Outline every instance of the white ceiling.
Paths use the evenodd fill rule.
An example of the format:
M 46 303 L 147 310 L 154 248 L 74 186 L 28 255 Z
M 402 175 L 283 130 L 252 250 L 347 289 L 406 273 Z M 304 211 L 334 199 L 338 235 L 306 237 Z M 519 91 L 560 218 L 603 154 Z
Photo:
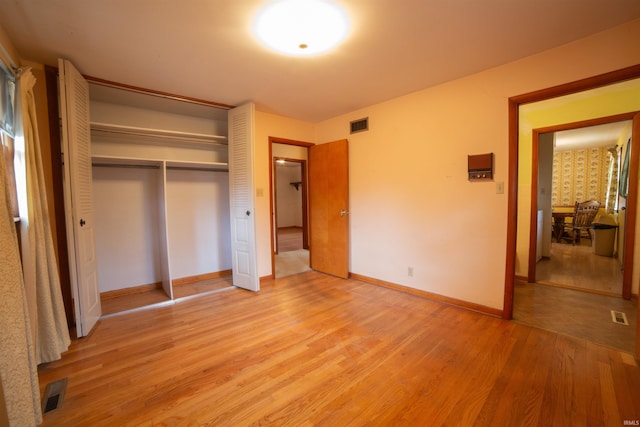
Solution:
M 265 1 L 257 0 L 0 0 L 0 24 L 24 59 L 54 65 L 58 57 L 68 58 L 84 74 L 131 85 L 234 105 L 253 100 L 261 110 L 312 122 L 317 122 L 363 107 L 512 61 L 574 40 L 640 17 L 640 0 L 339 0 L 351 17 L 352 30 L 345 42 L 334 52 L 318 57 L 288 57 L 273 53 L 260 45 L 251 34 L 252 19 Z
M 555 132 L 555 151 L 561 151 L 590 148 L 604 146 L 614 146 L 617 142 L 626 126 L 631 122 L 629 121 L 623 121 L 612 123 L 587 127 L 571 130 Z
M 610 102 L 610 100 L 620 96 L 627 96 L 626 94 L 640 91 L 640 78 L 638 78 L 566 95 L 533 103 L 521 105 L 519 111 L 522 117 L 537 117 L 534 122 L 539 123 L 540 117 L 539 115 L 542 111 L 548 120 L 557 113 L 561 118 L 568 108 L 582 108 L 589 103 L 602 102 Z M 624 132 L 629 132 L 630 120 L 599 125 L 591 126 L 564 131 L 555 132 L 555 151 L 562 151 L 615 145 Z M 525 126 L 534 126 L 531 122 Z M 562 124 L 554 121 L 556 125 Z

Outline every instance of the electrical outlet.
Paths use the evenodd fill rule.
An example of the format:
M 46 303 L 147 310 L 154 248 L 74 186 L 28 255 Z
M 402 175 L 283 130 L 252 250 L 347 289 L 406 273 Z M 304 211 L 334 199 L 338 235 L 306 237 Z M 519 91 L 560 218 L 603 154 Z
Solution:
M 408 269 L 408 275 L 409 277 L 413 277 L 414 270 L 413 267 L 409 266 Z

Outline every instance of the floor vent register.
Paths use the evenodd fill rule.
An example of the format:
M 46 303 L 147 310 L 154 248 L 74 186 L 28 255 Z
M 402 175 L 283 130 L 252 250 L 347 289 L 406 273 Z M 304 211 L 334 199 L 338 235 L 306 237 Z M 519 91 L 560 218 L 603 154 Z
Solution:
M 622 312 L 611 310 L 612 321 L 615 323 L 625 325 L 629 325 L 626 315 L 624 312 Z
M 42 411 L 44 415 L 55 410 L 59 409 L 62 405 L 63 400 L 66 389 L 67 383 L 67 379 L 66 377 L 59 380 L 50 383 L 46 386 L 42 400 Z

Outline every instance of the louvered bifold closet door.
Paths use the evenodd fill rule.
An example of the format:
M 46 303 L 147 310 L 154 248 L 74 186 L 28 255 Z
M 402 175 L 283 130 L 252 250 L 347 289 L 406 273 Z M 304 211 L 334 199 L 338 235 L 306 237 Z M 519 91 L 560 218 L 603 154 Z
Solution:
M 233 285 L 253 291 L 259 291 L 259 279 L 257 269 L 257 256 L 255 244 L 255 226 L 253 169 L 254 147 L 254 123 L 255 109 L 254 104 L 250 103 L 230 110 L 228 114 L 229 134 L 229 181 L 232 261 Z
M 64 182 L 65 206 L 72 288 L 75 303 L 76 327 L 78 337 L 87 336 L 101 316 L 100 294 L 97 277 L 92 186 L 89 104 L 89 84 L 68 60 L 59 59 L 59 83 L 61 114 L 61 128 L 64 165 Z

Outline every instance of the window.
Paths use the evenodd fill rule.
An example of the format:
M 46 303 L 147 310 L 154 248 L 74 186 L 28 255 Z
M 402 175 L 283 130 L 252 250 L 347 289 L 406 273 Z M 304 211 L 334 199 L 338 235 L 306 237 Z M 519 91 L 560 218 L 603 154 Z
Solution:
M 4 69 L 0 68 L 0 138 L 2 142 L 3 161 L 5 162 L 9 187 L 7 191 L 9 195 L 11 211 L 14 217 L 18 217 L 18 211 L 17 190 L 15 177 L 14 158 L 15 149 L 14 144 L 14 112 L 15 84 L 11 77 Z

